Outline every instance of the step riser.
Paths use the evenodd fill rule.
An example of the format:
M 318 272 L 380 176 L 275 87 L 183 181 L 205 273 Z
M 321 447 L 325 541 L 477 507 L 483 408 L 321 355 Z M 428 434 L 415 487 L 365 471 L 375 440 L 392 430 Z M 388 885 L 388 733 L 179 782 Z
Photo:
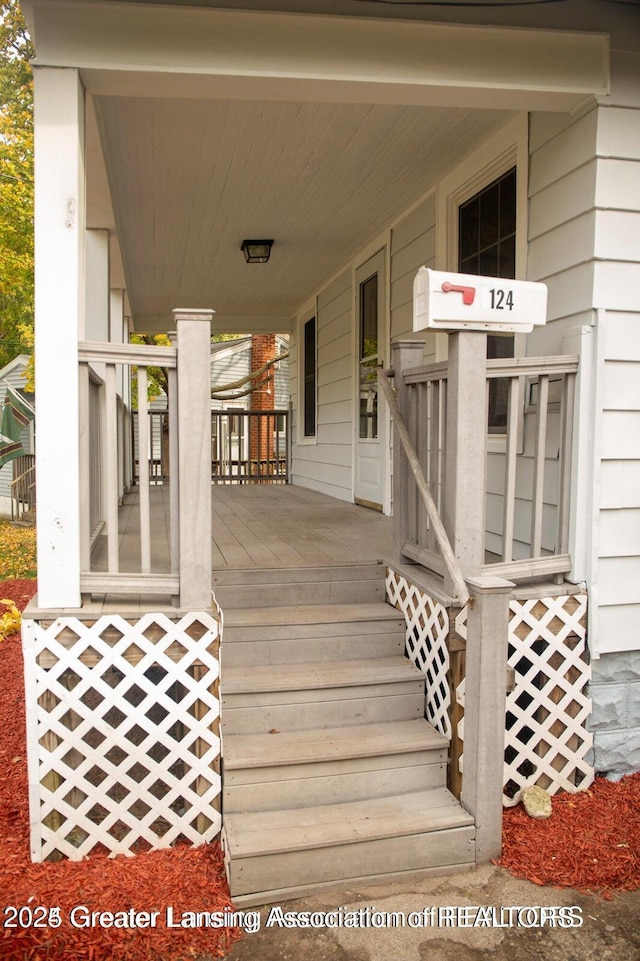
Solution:
M 362 759 L 341 762 L 345 770 L 339 773 L 326 773 L 327 765 L 292 765 L 281 768 L 267 768 L 243 773 L 256 776 L 256 782 L 232 786 L 227 774 L 223 802 L 225 813 L 297 808 L 361 800 L 446 786 L 446 765 L 444 759 L 429 758 L 426 753 L 422 755 L 407 755 L 408 765 L 398 766 L 396 757 L 372 758 L 383 766 L 372 770 L 357 770 Z
M 297 703 L 273 704 L 260 707 L 233 707 L 233 697 L 223 700 L 222 708 L 223 728 L 225 734 L 267 733 L 272 730 L 303 730 L 411 719 L 424 717 L 424 692 L 381 696 L 370 696 L 354 697 L 348 689 L 343 689 L 344 699 L 325 701 L 316 700 Z M 322 692 L 306 692 L 308 696 Z
M 260 586 L 302 583 L 317 583 L 323 581 L 331 582 L 379 579 L 385 581 L 386 567 L 381 563 L 370 564 L 362 564 L 310 567 L 259 569 L 218 570 L 214 572 L 212 583 L 214 588 L 230 586 Z
M 399 884 L 414 884 L 422 879 L 441 877 L 465 871 L 474 871 L 477 867 L 474 862 L 460 865 L 449 865 L 373 875 L 351 879 L 322 882 L 316 884 L 306 883 L 302 885 L 259 892 L 258 894 L 236 895 L 233 900 L 236 909 L 268 904 L 279 905 L 287 900 L 311 897 L 317 894 L 340 889 L 351 888 L 355 885 L 361 886 Z
M 232 859 L 230 866 L 230 885 L 232 897 L 268 891 L 279 888 L 291 888 L 317 883 L 359 878 L 402 871 L 419 870 L 427 865 L 431 868 L 451 866 L 453 871 L 458 866 L 467 865 L 475 860 L 474 827 L 463 827 L 426 833 L 311 849 L 245 858 Z
M 224 645 L 241 642 L 289 639 L 293 641 L 302 641 L 335 637 L 348 637 L 361 635 L 392 634 L 405 634 L 405 623 L 403 618 L 395 616 L 383 618 L 336 622 L 321 620 L 316 623 L 302 623 L 268 624 L 235 626 L 228 617 L 225 623 L 223 641 Z M 386 605 L 381 610 L 386 614 L 393 610 Z
M 260 607 L 276 607 L 296 605 L 367 603 L 383 602 L 385 598 L 385 584 L 377 577 L 371 580 L 337 581 L 329 581 L 314 583 L 283 583 L 264 586 L 256 585 L 234 585 L 214 587 L 214 595 L 223 611 Z
M 404 633 L 395 632 L 379 634 L 363 634 L 348 636 L 334 636 L 319 638 L 290 638 L 274 640 L 234 641 L 230 644 L 225 634 L 221 650 L 221 661 L 223 668 L 247 665 L 268 665 L 372 658 L 389 657 L 403 654 L 405 642 Z

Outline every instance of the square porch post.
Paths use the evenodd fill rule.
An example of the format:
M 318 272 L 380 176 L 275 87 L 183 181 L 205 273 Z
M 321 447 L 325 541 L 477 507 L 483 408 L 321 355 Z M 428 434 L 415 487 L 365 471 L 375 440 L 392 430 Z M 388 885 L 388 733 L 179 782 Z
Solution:
M 487 422 L 486 405 L 486 333 L 464 331 L 448 333 L 449 359 L 448 363 L 446 449 L 444 512 L 444 523 L 453 549 L 465 577 L 480 574 L 484 560 L 484 514 Z
M 84 92 L 76 69 L 34 67 L 35 135 L 35 335 L 38 606 L 55 608 L 76 607 L 80 605 L 80 537 L 78 340 L 84 333 L 85 241 L 84 144 Z
M 500 855 L 502 832 L 502 797 L 504 778 L 505 723 L 508 645 L 509 602 L 514 583 L 492 575 L 466 579 L 473 598 L 468 608 L 466 656 L 466 674 L 464 704 L 464 765 L 461 800 L 466 809 L 474 816 L 476 824 L 476 863 L 483 863 Z
M 211 609 L 212 582 L 211 545 L 212 504 L 211 479 L 211 392 L 210 349 L 212 310 L 175 309 L 174 313 L 177 335 L 178 432 L 179 482 L 179 550 L 180 606 L 187 611 Z

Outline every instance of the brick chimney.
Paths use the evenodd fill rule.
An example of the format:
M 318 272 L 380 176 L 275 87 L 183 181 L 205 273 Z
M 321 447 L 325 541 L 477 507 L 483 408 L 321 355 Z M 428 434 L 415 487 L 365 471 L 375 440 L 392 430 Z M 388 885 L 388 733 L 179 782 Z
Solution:
M 275 417 L 251 417 L 250 440 L 250 460 L 258 463 L 254 473 L 266 475 L 273 471 L 274 443 Z M 251 395 L 250 409 L 256 411 L 267 411 L 275 409 L 275 366 L 271 366 L 268 371 L 255 379 L 254 384 L 257 384 L 269 377 L 268 383 L 254 391 Z M 251 374 L 276 357 L 276 339 L 274 334 L 253 334 L 252 338 L 251 355 Z

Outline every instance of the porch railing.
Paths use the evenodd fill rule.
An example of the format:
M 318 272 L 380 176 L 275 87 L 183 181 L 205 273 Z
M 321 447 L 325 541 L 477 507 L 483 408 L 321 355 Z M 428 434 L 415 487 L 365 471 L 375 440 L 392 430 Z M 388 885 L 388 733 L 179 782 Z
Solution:
M 26 514 L 34 510 L 36 501 L 35 454 L 25 454 L 13 459 L 13 479 L 10 485 L 11 509 L 11 515 L 12 521 L 21 521 Z
M 213 311 L 208 309 L 177 309 L 173 312 L 176 330 L 174 346 L 166 347 L 134 344 L 82 343 L 78 345 L 80 418 L 80 540 L 80 594 L 168 595 L 186 611 L 206 611 L 211 609 L 211 486 L 209 457 L 210 417 L 210 331 Z M 168 484 L 152 486 L 153 472 L 148 393 L 148 367 L 165 368 L 168 386 Z M 132 490 L 134 471 L 131 412 L 135 405 L 138 413 L 138 485 Z M 132 547 L 133 538 L 122 539 L 119 525 L 121 514 L 129 532 L 139 531 L 136 547 Z M 158 511 L 160 522 L 152 524 L 152 508 Z
M 290 472 L 288 435 L 289 429 L 288 410 L 235 410 L 235 411 L 212 411 L 212 481 L 216 484 L 245 484 L 250 483 L 287 484 Z
M 487 436 L 485 463 L 476 465 L 473 482 L 485 484 L 484 521 L 485 532 L 483 572 L 513 580 L 544 575 L 560 578 L 572 568 L 569 553 L 569 512 L 573 421 L 578 358 L 575 354 L 561 356 L 499 359 L 486 361 L 487 410 L 489 382 L 499 377 L 508 381 L 508 414 L 504 434 Z M 395 372 L 401 408 L 422 471 L 439 514 L 447 518 L 447 490 L 451 483 L 446 473 L 448 437 L 447 410 L 448 363 L 412 366 Z M 401 490 L 394 480 L 394 512 L 398 503 L 403 531 L 398 553 L 444 576 L 447 567 L 437 540 L 437 530 L 424 505 L 413 477 L 400 478 Z
M 288 484 L 290 472 L 289 411 L 279 410 L 224 410 L 211 412 L 211 479 L 213 484 Z M 147 463 L 150 485 L 164 484 L 169 480 L 169 414 L 167 410 L 148 409 L 148 457 L 142 461 Z M 134 464 L 133 484 L 138 484 L 140 473 L 139 411 L 132 413 Z
M 151 497 L 152 454 L 147 394 L 147 367 L 160 365 L 168 370 L 170 415 L 177 402 L 177 349 L 170 347 L 92 343 L 81 343 L 79 347 L 81 424 L 80 429 L 81 457 L 81 592 L 86 593 L 163 594 L 174 595 L 179 592 L 178 495 L 178 482 L 169 486 L 170 533 L 168 550 L 161 562 L 152 556 Z M 138 512 L 139 539 L 137 552 L 132 556 L 120 557 L 119 508 L 133 481 L 134 468 L 129 421 L 132 389 L 137 389 L 139 460 L 148 467 L 138 471 L 137 503 L 131 507 Z M 93 549 L 101 538 L 105 547 L 102 558 L 96 563 Z M 170 438 L 171 456 L 177 458 Z

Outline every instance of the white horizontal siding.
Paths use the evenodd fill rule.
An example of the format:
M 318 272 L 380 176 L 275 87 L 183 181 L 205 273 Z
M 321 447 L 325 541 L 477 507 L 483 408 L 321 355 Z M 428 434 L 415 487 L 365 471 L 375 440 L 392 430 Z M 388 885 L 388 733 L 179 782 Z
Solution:
M 318 294 L 317 305 L 317 415 L 315 440 L 310 443 L 294 443 L 292 472 L 293 482 L 344 500 L 352 500 L 353 388 L 353 370 L 351 318 L 352 314 L 352 296 L 351 273 L 346 269 Z M 292 391 L 292 396 L 300 403 L 297 393 Z M 294 431 L 294 441 L 298 438 Z
M 610 459 L 602 463 L 600 476 L 601 488 L 600 506 L 602 509 L 635 508 L 640 506 L 640 461 L 636 459 L 627 460 L 619 459 Z
M 413 284 L 416 273 L 421 266 L 434 267 L 436 254 L 436 209 L 435 194 L 432 193 L 393 228 L 391 236 L 390 263 L 390 328 L 392 340 L 403 335 L 412 334 L 413 320 Z
M 630 556 L 607 557 L 600 558 L 599 569 L 599 601 L 601 605 L 608 606 L 615 605 L 640 604 L 640 556 Z M 615 644 L 615 639 L 611 639 L 611 643 Z M 606 649 L 612 649 L 608 643 Z
M 633 508 L 619 508 L 601 510 L 599 518 L 600 557 L 637 556 L 640 551 L 640 506 Z
M 605 360 L 603 383 L 606 407 L 610 410 L 617 410 L 640 411 L 640 373 L 637 362 L 628 362 L 616 360 Z
M 610 361 L 618 360 L 640 362 L 640 337 L 638 337 L 638 325 L 640 321 L 637 313 L 613 312 L 608 312 L 604 335 L 604 355 Z
M 600 387 L 602 410 L 602 431 L 597 553 L 598 557 L 599 647 L 601 652 L 637 649 L 640 645 L 638 618 L 640 614 L 640 305 L 638 297 L 640 284 L 640 110 L 606 107 L 599 111 L 597 146 L 599 156 L 596 192 L 596 265 L 594 275 L 594 303 L 599 309 L 604 366 L 600 371 Z M 635 74 L 636 103 L 640 102 L 640 88 Z
M 620 604 L 613 606 L 599 606 L 599 630 L 603 642 L 600 649 L 602 653 L 609 649 L 609 645 L 605 643 L 611 641 L 611 651 L 630 651 L 640 649 L 640 604 Z
M 640 211 L 640 178 L 638 178 L 638 165 L 637 160 L 620 160 L 613 158 L 600 158 L 597 163 L 597 171 L 596 192 L 599 208 L 606 209 Z
M 581 167 L 566 174 L 561 179 L 546 186 L 539 202 L 531 204 L 528 225 L 530 242 L 561 224 L 567 223 L 584 214 L 586 201 L 595 196 L 598 167 L 595 158 Z
M 607 460 L 631 460 L 635 461 L 640 459 L 640 411 L 623 411 L 605 410 L 603 414 L 602 433 L 602 459 Z
M 593 256 L 595 240 L 596 214 L 591 210 L 551 229 L 530 242 L 528 263 L 530 275 L 548 280 L 554 275 L 591 260 Z

